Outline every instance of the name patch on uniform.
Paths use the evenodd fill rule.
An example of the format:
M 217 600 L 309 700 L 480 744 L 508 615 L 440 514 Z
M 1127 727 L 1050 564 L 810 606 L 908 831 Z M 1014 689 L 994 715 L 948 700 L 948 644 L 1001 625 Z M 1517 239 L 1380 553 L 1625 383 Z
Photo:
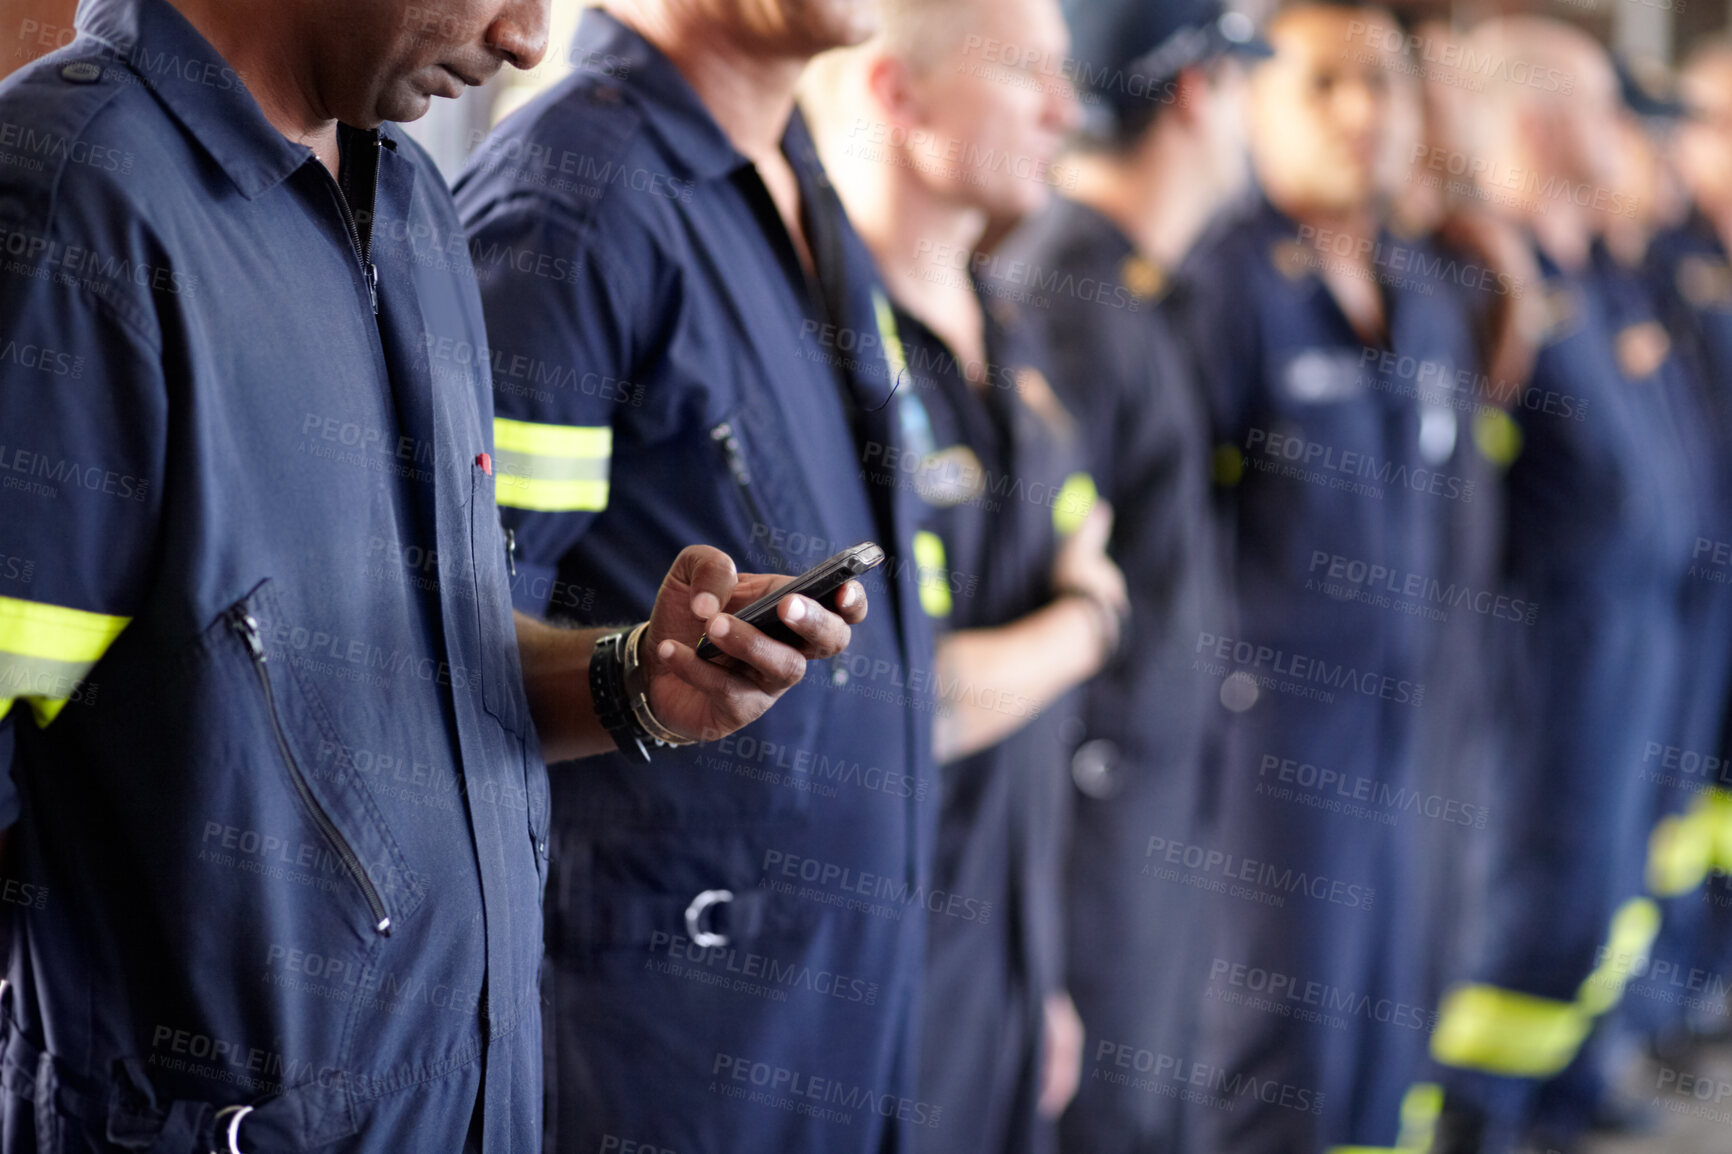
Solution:
M 1565 285 L 1545 287 L 1541 303 L 1538 343 L 1543 346 L 1556 342 L 1574 330 L 1579 312 L 1574 291 Z
M 1297 280 L 1307 275 L 1312 265 L 1312 255 L 1304 244 L 1296 240 L 1291 240 L 1275 243 L 1270 252 L 1270 259 L 1273 266 L 1285 277 L 1290 280 Z
M 1280 376 L 1284 390 L 1291 399 L 1307 403 L 1325 403 L 1348 399 L 1363 393 L 1365 386 L 1360 375 L 1358 355 L 1349 351 L 1313 349 L 1301 352 L 1288 361 Z
M 985 491 L 984 470 L 976 454 L 966 445 L 957 444 L 927 455 L 921 460 L 914 484 L 917 493 L 925 503 L 938 507 L 951 507 L 977 498 Z
M 1725 261 L 1700 255 L 1691 255 L 1680 260 L 1676 280 L 1679 291 L 1692 306 L 1704 309 L 1732 304 L 1732 269 Z
M 1134 254 L 1124 260 L 1120 268 L 1121 281 L 1126 289 L 1140 300 L 1148 300 L 1157 297 L 1164 291 L 1167 281 L 1166 275 L 1162 268 L 1140 255 Z

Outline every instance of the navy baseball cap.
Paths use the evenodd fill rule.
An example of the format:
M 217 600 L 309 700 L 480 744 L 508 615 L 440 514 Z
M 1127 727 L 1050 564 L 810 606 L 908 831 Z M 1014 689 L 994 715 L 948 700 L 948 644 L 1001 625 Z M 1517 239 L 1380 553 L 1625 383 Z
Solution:
M 1666 82 L 1652 74 L 1642 75 L 1629 59 L 1614 53 L 1612 60 L 1622 98 L 1627 107 L 1639 117 L 1663 120 L 1676 120 L 1690 115 L 1690 109 L 1671 92 L 1665 90 Z
M 1258 35 L 1250 16 L 1229 8 L 1220 0 L 1064 0 L 1063 7 L 1071 34 L 1076 86 L 1082 101 L 1084 134 L 1106 140 L 1140 132 L 1152 116 L 1154 107 L 1170 100 L 1170 83 L 1183 70 L 1228 54 L 1261 59 L 1274 55 L 1272 47 Z

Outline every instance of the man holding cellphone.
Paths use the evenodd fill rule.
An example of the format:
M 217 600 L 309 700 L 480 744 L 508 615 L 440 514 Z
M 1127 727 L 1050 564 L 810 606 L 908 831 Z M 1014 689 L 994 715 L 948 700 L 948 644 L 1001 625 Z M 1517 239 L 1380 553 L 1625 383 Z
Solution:
M 867 582 L 885 590 L 876 613 L 854 632 L 849 658 L 814 670 L 775 718 L 710 751 L 659 750 L 648 768 L 618 756 L 554 781 L 554 875 L 549 890 L 548 1150 L 595 1149 L 612 1136 L 683 1151 L 875 1152 L 905 1149 L 914 1126 L 942 1126 L 945 1104 L 920 1100 L 914 1083 L 916 994 L 926 919 L 993 917 L 974 895 L 934 891 L 927 883 L 936 791 L 930 757 L 932 645 L 915 590 L 908 495 L 861 477 L 902 459 L 895 327 L 868 257 L 845 219 L 794 105 L 795 86 L 810 56 L 871 34 L 874 6 L 846 1 L 615 0 L 583 14 L 571 57 L 606 70 L 580 70 L 516 114 L 476 151 L 456 190 L 472 239 L 494 359 L 498 441 L 514 454 L 501 469 L 500 503 L 517 545 L 523 606 L 607 620 L 642 615 L 667 558 L 691 538 L 795 572 L 860 541 L 877 541 L 891 557 Z
M 856 588 L 838 615 L 794 597 L 780 607 L 801 648 L 776 643 L 727 615 L 783 579 L 737 573 L 728 555 L 701 545 L 675 553 L 627 653 L 608 630 L 564 631 L 513 614 L 494 484 L 511 449 L 495 440 L 485 361 L 440 361 L 440 351 L 487 347 L 455 208 L 428 157 L 391 125 L 509 63 L 531 67 L 544 51 L 546 8 L 537 0 L 449 3 L 431 35 L 401 2 L 352 8 L 327 0 L 92 0 L 81 8 L 79 38 L 0 85 L 0 121 L 31 126 L 41 154 L 0 166 L 0 328 L 9 351 L 0 367 L 0 751 L 7 893 L 6 980 L 0 984 L 0 1151 L 530 1151 L 540 1144 L 540 903 L 547 872 L 547 780 L 540 749 L 566 759 L 609 748 L 629 672 L 656 724 L 678 739 L 722 736 L 756 717 L 805 674 L 804 657 L 833 658 L 866 608 Z M 705 630 L 740 666 L 724 671 L 692 652 Z

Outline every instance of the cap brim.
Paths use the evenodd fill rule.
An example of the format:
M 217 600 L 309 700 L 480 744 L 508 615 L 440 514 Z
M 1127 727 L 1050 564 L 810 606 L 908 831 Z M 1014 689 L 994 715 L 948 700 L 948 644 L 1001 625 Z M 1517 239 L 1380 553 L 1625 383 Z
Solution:
M 1266 59 L 1275 56 L 1275 48 L 1259 36 L 1254 36 L 1247 40 L 1235 41 L 1222 38 L 1222 53 L 1253 59 Z
M 1631 94 L 1626 96 L 1626 103 L 1632 112 L 1643 118 L 1665 119 L 1672 120 L 1689 118 L 1692 114 L 1691 109 L 1681 101 L 1657 98 L 1644 94 L 1639 96 Z

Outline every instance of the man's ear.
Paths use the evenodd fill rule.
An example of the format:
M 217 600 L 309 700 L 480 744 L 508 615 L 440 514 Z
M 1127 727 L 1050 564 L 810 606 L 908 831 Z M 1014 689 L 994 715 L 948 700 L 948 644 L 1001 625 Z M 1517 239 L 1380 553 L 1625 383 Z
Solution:
M 874 55 L 867 65 L 867 88 L 873 99 L 876 113 L 881 116 L 893 127 L 911 129 L 925 119 L 925 109 L 909 69 L 903 61 L 882 53 Z
M 1199 66 L 1192 66 L 1181 69 L 1173 84 L 1175 110 L 1186 124 L 1199 124 L 1206 120 L 1209 100 L 1210 78 L 1205 69 Z
M 1517 103 L 1511 114 L 1515 119 L 1515 138 L 1525 155 L 1544 172 L 1556 172 L 1560 142 L 1569 129 L 1565 116 L 1557 109 L 1546 106 L 1544 102 L 1530 100 Z

